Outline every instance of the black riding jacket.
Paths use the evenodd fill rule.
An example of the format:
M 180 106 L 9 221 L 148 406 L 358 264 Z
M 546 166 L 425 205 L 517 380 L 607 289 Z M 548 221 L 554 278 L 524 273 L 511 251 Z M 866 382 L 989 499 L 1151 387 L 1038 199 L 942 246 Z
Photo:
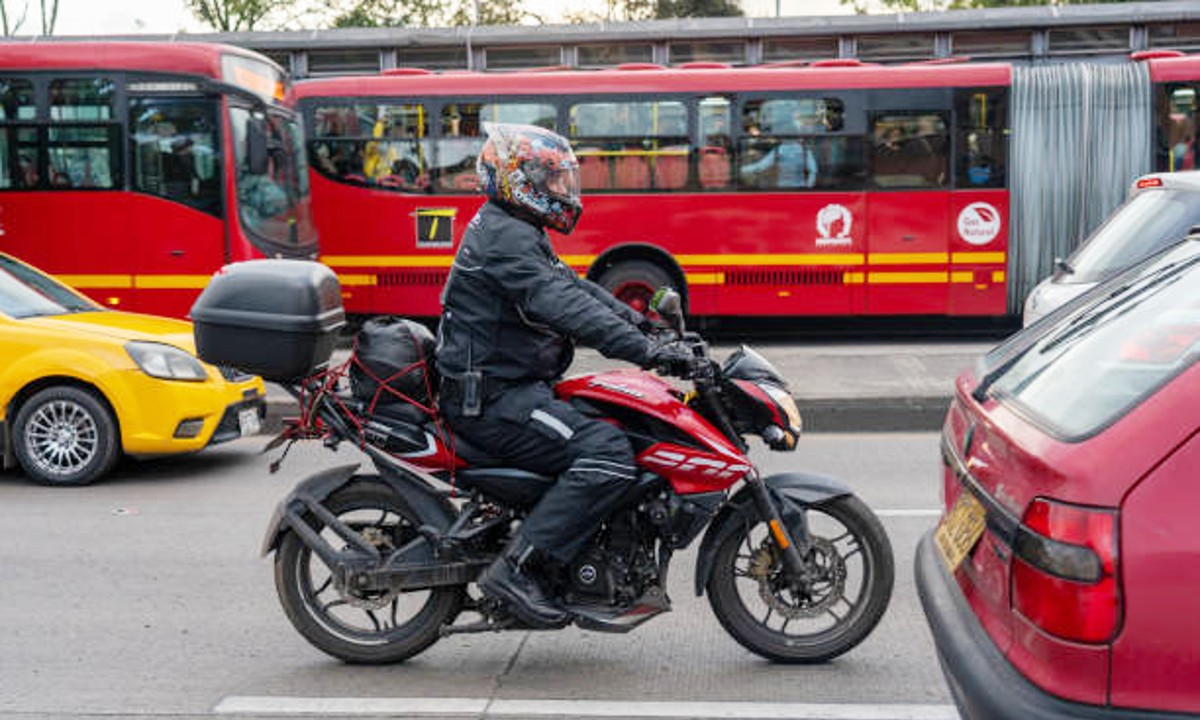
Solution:
M 556 256 L 545 231 L 490 201 L 481 208 L 467 228 L 442 294 L 443 307 L 436 358 L 439 372 L 452 378 L 468 371 L 479 371 L 485 379 L 508 381 L 549 381 L 561 376 L 573 358 L 573 340 L 600 351 L 604 356 L 646 365 L 654 344 L 636 326 L 644 317 L 599 286 L 580 277 Z

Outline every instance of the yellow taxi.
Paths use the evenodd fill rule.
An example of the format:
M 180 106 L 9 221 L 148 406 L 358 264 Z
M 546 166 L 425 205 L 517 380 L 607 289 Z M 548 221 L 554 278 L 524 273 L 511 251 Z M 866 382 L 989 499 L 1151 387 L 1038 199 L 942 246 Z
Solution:
M 261 378 L 206 364 L 196 358 L 191 324 L 180 320 L 108 310 L 47 275 L 0 252 L 0 437 L 5 469 L 18 464 L 33 481 L 48 485 L 74 486 L 91 483 L 109 471 L 122 454 L 138 456 L 184 453 L 260 431 L 265 411 L 265 391 Z

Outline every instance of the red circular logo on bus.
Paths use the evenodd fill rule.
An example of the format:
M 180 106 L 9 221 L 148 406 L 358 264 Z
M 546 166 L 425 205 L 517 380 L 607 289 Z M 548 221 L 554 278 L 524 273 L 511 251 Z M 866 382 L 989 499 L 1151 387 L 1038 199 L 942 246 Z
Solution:
M 959 235 L 964 241 L 973 245 L 985 245 L 997 237 L 1001 228 L 1001 216 L 998 210 L 990 204 L 983 202 L 977 202 L 967 205 L 960 213 L 957 220 L 957 227 Z

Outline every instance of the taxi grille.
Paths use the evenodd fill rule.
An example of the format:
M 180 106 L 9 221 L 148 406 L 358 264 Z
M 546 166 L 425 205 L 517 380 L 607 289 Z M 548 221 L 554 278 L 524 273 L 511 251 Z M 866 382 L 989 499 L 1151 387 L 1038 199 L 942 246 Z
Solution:
M 236 368 L 222 365 L 218 367 L 220 374 L 226 381 L 233 382 L 243 382 L 252 379 L 253 375 L 248 374 Z

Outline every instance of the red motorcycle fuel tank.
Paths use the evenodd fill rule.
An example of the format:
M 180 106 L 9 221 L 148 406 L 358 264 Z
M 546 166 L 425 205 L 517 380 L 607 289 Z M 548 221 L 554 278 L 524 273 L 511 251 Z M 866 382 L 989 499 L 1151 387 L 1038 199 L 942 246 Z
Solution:
M 648 373 L 634 370 L 621 370 L 569 378 L 556 385 L 556 394 L 563 400 L 574 398 L 627 408 L 667 423 L 694 439 L 699 447 L 664 441 L 653 444 L 637 456 L 639 466 L 665 477 L 678 495 L 722 491 L 739 480 L 752 466 L 751 461 L 705 418 L 685 404 L 682 393 L 672 385 Z

